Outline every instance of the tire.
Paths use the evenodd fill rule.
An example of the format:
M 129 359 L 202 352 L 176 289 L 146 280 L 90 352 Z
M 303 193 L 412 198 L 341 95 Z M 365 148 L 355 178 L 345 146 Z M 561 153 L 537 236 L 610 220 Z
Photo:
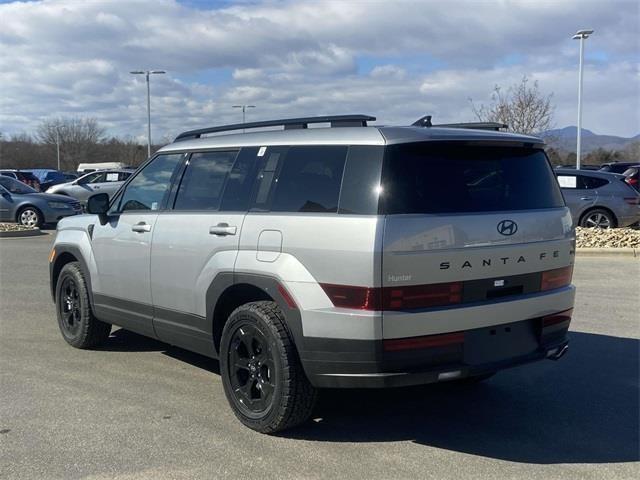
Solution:
M 594 209 L 586 212 L 582 217 L 580 221 L 580 226 L 590 228 L 612 228 L 616 226 L 616 221 L 614 216 L 609 211 L 602 209 Z
M 88 349 L 102 344 L 109 337 L 111 330 L 111 325 L 95 318 L 91 310 L 87 285 L 83 274 L 78 262 L 70 262 L 63 267 L 58 277 L 56 288 L 56 309 L 59 328 L 65 341 L 74 347 L 81 349 Z
M 304 422 L 310 417 L 317 397 L 316 389 L 310 384 L 303 370 L 291 335 L 286 327 L 283 315 L 276 303 L 268 301 L 260 301 L 242 305 L 232 312 L 222 331 L 220 363 L 222 379 L 226 397 L 237 418 L 246 426 L 261 433 L 273 433 L 291 428 Z
M 17 215 L 16 220 L 19 224 L 30 227 L 36 228 L 40 228 L 43 224 L 43 216 L 39 209 L 30 205 L 25 207 L 21 208 Z

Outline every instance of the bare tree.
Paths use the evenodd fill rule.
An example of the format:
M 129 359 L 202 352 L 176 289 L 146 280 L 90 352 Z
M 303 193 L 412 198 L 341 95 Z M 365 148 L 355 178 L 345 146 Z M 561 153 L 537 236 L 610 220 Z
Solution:
M 554 107 L 551 101 L 553 94 L 543 95 L 539 90 L 537 80 L 531 86 L 527 77 L 524 75 L 520 83 L 510 86 L 505 93 L 500 86 L 496 85 L 491 96 L 491 103 L 487 105 L 482 104 L 478 106 L 470 98 L 471 108 L 479 121 L 506 123 L 511 131 L 524 134 L 535 134 L 551 129 Z
M 36 130 L 36 138 L 40 143 L 49 145 L 54 152 L 58 138 L 60 143 L 61 169 L 75 169 L 78 163 L 87 161 L 97 152 L 97 147 L 104 139 L 105 131 L 94 118 L 58 118 L 46 120 Z

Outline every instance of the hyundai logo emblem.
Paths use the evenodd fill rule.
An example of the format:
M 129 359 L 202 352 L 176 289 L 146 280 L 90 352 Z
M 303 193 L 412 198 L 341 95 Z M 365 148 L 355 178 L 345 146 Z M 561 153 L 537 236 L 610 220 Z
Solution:
M 510 236 L 516 233 L 518 229 L 517 225 L 514 221 L 510 220 L 502 220 L 497 224 L 497 229 L 499 233 L 506 236 Z

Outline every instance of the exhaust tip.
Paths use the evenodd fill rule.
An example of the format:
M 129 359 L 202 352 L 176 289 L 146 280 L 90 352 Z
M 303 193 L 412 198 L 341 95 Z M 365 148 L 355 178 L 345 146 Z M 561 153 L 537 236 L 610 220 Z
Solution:
M 567 353 L 569 347 L 566 344 L 561 347 L 559 347 L 552 349 L 547 352 L 547 358 L 551 360 L 557 361 Z

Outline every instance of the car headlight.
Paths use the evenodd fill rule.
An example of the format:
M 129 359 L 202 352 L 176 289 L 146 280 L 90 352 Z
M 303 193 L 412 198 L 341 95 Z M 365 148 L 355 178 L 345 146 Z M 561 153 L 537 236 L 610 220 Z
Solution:
M 57 209 L 68 209 L 72 208 L 70 204 L 63 202 L 57 202 L 53 201 L 55 202 L 47 202 L 47 203 L 50 208 Z

